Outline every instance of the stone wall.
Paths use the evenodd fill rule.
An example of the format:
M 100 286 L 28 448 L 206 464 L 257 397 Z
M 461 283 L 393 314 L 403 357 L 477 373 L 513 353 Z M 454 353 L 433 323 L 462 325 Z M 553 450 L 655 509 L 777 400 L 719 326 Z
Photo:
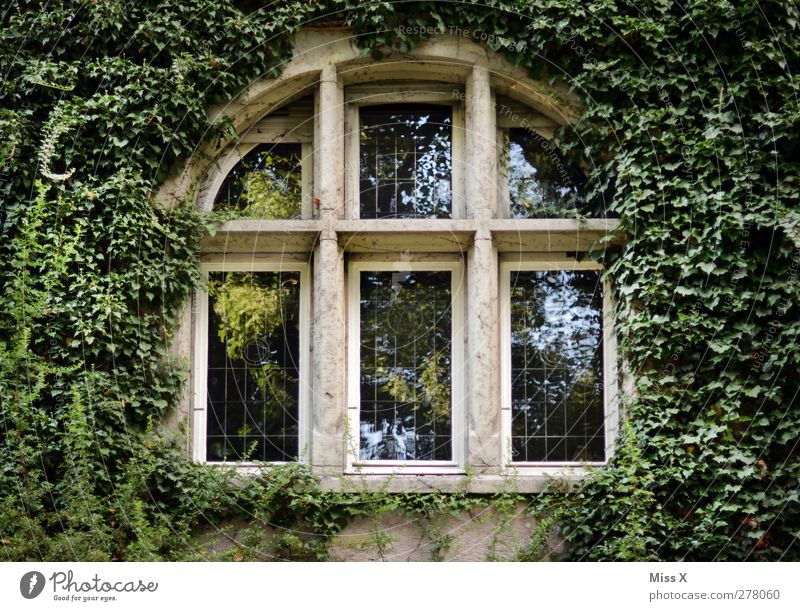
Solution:
M 538 533 L 536 520 L 526 514 L 526 504 L 520 503 L 510 511 L 500 512 L 490 506 L 465 511 L 457 515 L 439 515 L 431 518 L 409 517 L 397 512 L 389 512 L 370 518 L 358 518 L 349 524 L 328 543 L 328 561 L 365 561 L 404 562 L 435 561 L 473 562 L 499 560 L 554 560 L 563 550 L 563 542 L 552 533 Z M 224 553 L 234 558 L 270 561 L 283 559 L 263 553 L 252 556 L 248 553 L 255 543 L 248 535 L 248 524 L 237 520 L 215 528 L 209 527 L 200 538 L 201 546 L 211 552 Z M 280 532 L 270 528 L 267 540 Z M 302 538 L 304 533 L 292 532 Z

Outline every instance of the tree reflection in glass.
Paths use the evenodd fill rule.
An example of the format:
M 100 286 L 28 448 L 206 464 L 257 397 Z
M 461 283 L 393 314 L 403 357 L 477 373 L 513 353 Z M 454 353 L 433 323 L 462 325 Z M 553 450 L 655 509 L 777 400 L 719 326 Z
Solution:
M 299 378 L 299 333 L 298 329 L 300 276 L 299 272 L 211 272 L 209 276 L 209 300 L 207 414 L 207 461 L 228 461 L 252 460 L 277 462 L 296 460 L 298 452 Z
M 277 220 L 301 218 L 302 193 L 301 152 L 301 144 L 261 144 L 245 155 L 229 173 L 215 197 L 214 209 L 231 211 L 237 218 L 253 218 Z
M 592 462 L 605 460 L 604 425 L 602 335 L 602 287 L 599 271 L 526 271 L 511 273 L 512 460 L 516 462 Z
M 360 383 L 361 393 L 360 416 L 360 460 L 451 460 L 451 273 L 447 271 L 361 271 L 360 286 Z
M 451 143 L 452 113 L 450 107 L 415 104 L 403 105 L 383 105 L 360 108 L 360 218 L 451 218 Z
M 514 218 L 537 218 L 575 216 L 576 212 L 576 198 L 579 194 L 583 179 L 579 171 L 565 163 L 551 145 L 542 137 L 526 129 L 514 128 L 509 130 L 506 165 L 505 169 L 508 177 L 510 214 Z

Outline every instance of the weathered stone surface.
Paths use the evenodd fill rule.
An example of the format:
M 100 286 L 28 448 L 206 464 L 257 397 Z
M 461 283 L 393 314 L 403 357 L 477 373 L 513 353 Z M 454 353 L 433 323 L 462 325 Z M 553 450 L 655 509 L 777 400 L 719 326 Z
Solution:
M 186 426 L 185 439 L 187 454 L 191 454 L 191 416 L 194 402 L 193 383 L 193 375 L 190 375 L 187 380 L 175 409 L 167 414 L 161 425 L 166 429 L 179 429 L 182 424 Z M 193 326 L 194 314 L 193 309 L 194 301 L 192 297 L 181 310 L 175 330 L 170 342 L 170 352 L 179 356 L 189 362 L 194 344 Z
M 316 149 L 319 159 L 319 174 L 317 182 L 319 195 L 319 218 L 326 220 L 341 219 L 344 215 L 344 105 L 343 86 L 338 77 L 336 66 L 328 64 L 324 66 L 321 73 L 318 94 L 319 100 L 318 131 L 316 143 Z
M 536 530 L 536 521 L 525 513 L 526 505 L 520 504 L 505 516 L 490 508 L 476 509 L 456 516 L 440 516 L 432 519 L 410 518 L 398 513 L 388 513 L 375 520 L 357 519 L 336 536 L 331 547 L 331 559 L 353 561 L 424 561 L 433 560 L 470 562 L 492 560 L 516 560 L 526 553 L 532 536 Z M 543 561 L 559 549 L 560 541 L 547 535 L 543 548 Z
M 475 241 L 468 255 L 467 354 L 466 360 L 467 376 L 468 442 L 467 463 L 477 469 L 502 466 L 500 435 L 499 364 L 499 325 L 497 256 L 487 229 L 483 228 L 477 232 Z
M 467 78 L 465 99 L 466 111 L 466 138 L 465 165 L 467 218 L 488 219 L 494 217 L 497 207 L 497 186 L 498 158 L 496 140 L 496 116 L 489 74 L 487 70 L 476 66 Z
M 319 467 L 344 469 L 345 461 L 344 434 L 345 398 L 345 324 L 344 309 L 345 301 L 344 260 L 335 235 L 330 229 L 322 232 L 314 257 L 314 293 L 312 336 L 312 423 L 311 450 L 312 464 Z
M 537 521 L 526 514 L 527 505 L 520 503 L 507 512 L 501 513 L 490 507 L 477 508 L 457 516 L 443 515 L 429 518 L 409 517 L 397 512 L 388 512 L 373 519 L 357 518 L 328 541 L 329 561 L 382 561 L 391 562 L 432 561 L 478 562 L 489 560 L 551 560 L 553 555 L 562 551 L 563 542 L 551 533 L 537 533 Z M 230 558 L 267 561 L 282 560 L 266 552 L 254 553 L 253 544 L 264 544 L 264 550 L 268 550 L 270 540 L 279 535 L 296 535 L 299 539 L 308 540 L 308 533 L 272 528 L 260 523 L 254 524 L 264 530 L 264 537 L 255 542 L 250 531 L 252 525 L 240 519 L 204 527 L 193 542 L 196 549 L 202 549 L 207 553 L 224 555 Z M 530 545 L 535 537 L 536 545 Z

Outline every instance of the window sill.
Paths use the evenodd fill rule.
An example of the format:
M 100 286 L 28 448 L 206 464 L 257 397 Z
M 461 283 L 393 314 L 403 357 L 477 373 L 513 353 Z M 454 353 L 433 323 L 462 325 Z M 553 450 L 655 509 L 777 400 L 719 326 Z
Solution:
M 464 468 L 456 464 L 449 464 L 427 465 L 421 463 L 403 464 L 357 463 L 347 469 L 344 473 L 345 477 L 356 477 L 360 475 L 371 476 L 379 475 L 386 476 L 420 476 L 424 475 L 437 476 L 462 476 L 466 474 Z
M 551 218 L 543 219 L 495 219 L 488 224 L 495 244 L 499 252 L 576 252 L 587 251 L 600 239 L 609 234 L 615 235 L 611 243 L 618 244 L 623 238 L 617 231 L 619 221 L 615 219 L 595 218 L 583 220 Z
M 398 467 L 388 468 L 375 467 L 341 473 L 328 469 L 312 468 L 323 490 L 357 493 L 362 492 L 411 493 L 447 493 L 496 494 L 506 492 L 525 494 L 541 493 L 550 487 L 565 492 L 570 492 L 589 476 L 594 466 L 588 468 L 579 466 L 539 467 L 526 466 L 510 468 L 504 473 L 487 473 L 468 475 L 459 466 L 449 470 L 445 468 L 429 468 L 429 472 L 418 472 L 425 467 L 408 467 L 400 471 Z M 256 476 L 272 467 L 283 466 L 293 463 L 257 463 L 205 462 L 204 465 L 215 468 L 234 468 L 239 476 Z
M 490 230 L 499 252 L 565 252 L 586 251 L 599 239 L 609 234 L 614 234 L 613 244 L 623 239 L 617 232 L 618 221 L 614 219 L 586 219 L 552 219 L 371 219 L 335 221 L 331 224 L 317 220 L 234 220 L 223 223 L 214 235 L 203 239 L 202 249 L 204 253 L 304 252 L 310 252 L 321 230 L 328 227 L 335 231 L 342 246 L 350 252 L 401 252 L 407 250 L 419 252 L 464 252 L 471 244 L 475 234 L 481 227 Z
M 472 494 L 495 494 L 505 492 L 512 492 L 526 494 L 543 492 L 552 485 L 561 490 L 570 491 L 588 476 L 589 470 L 574 467 L 572 468 L 548 468 L 527 472 L 515 469 L 505 474 L 481 474 L 477 475 L 455 474 L 385 474 L 372 472 L 348 473 L 341 475 L 319 475 L 322 489 L 346 492 L 372 492 L 381 491 L 391 493 L 453 493 L 466 492 Z
M 259 252 L 293 252 L 306 253 L 312 250 L 320 230 L 319 221 L 311 220 L 233 220 L 223 223 L 212 236 L 207 236 L 203 239 L 201 248 L 204 253 L 248 253 L 252 255 Z

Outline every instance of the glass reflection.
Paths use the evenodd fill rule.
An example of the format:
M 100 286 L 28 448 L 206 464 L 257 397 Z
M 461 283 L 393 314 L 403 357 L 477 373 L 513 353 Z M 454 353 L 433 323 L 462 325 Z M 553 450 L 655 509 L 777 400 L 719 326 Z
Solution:
M 565 271 L 515 271 L 511 275 L 512 461 L 519 462 L 575 461 L 603 461 L 605 457 L 603 391 L 602 324 L 602 286 L 599 271 Z
M 360 218 L 449 218 L 451 214 L 451 113 L 451 109 L 445 106 L 412 105 L 387 105 L 364 107 L 360 111 Z
M 512 218 L 535 218 L 572 216 L 576 214 L 575 199 L 579 194 L 582 181 L 580 173 L 565 163 L 550 144 L 541 136 L 526 129 L 514 128 L 509 130 L 506 170 L 509 184 L 510 212 Z
M 298 457 L 299 355 L 299 272 L 214 272 L 209 274 L 209 298 L 207 416 L 207 460 L 212 461 L 292 461 Z
M 301 144 L 262 144 L 250 151 L 229 173 L 215 197 L 214 208 L 232 211 L 238 218 L 285 219 L 301 219 L 302 187 L 301 162 Z
M 361 273 L 360 326 L 361 337 L 360 356 L 361 363 L 360 460 L 451 460 L 451 274 L 447 271 L 371 271 Z

